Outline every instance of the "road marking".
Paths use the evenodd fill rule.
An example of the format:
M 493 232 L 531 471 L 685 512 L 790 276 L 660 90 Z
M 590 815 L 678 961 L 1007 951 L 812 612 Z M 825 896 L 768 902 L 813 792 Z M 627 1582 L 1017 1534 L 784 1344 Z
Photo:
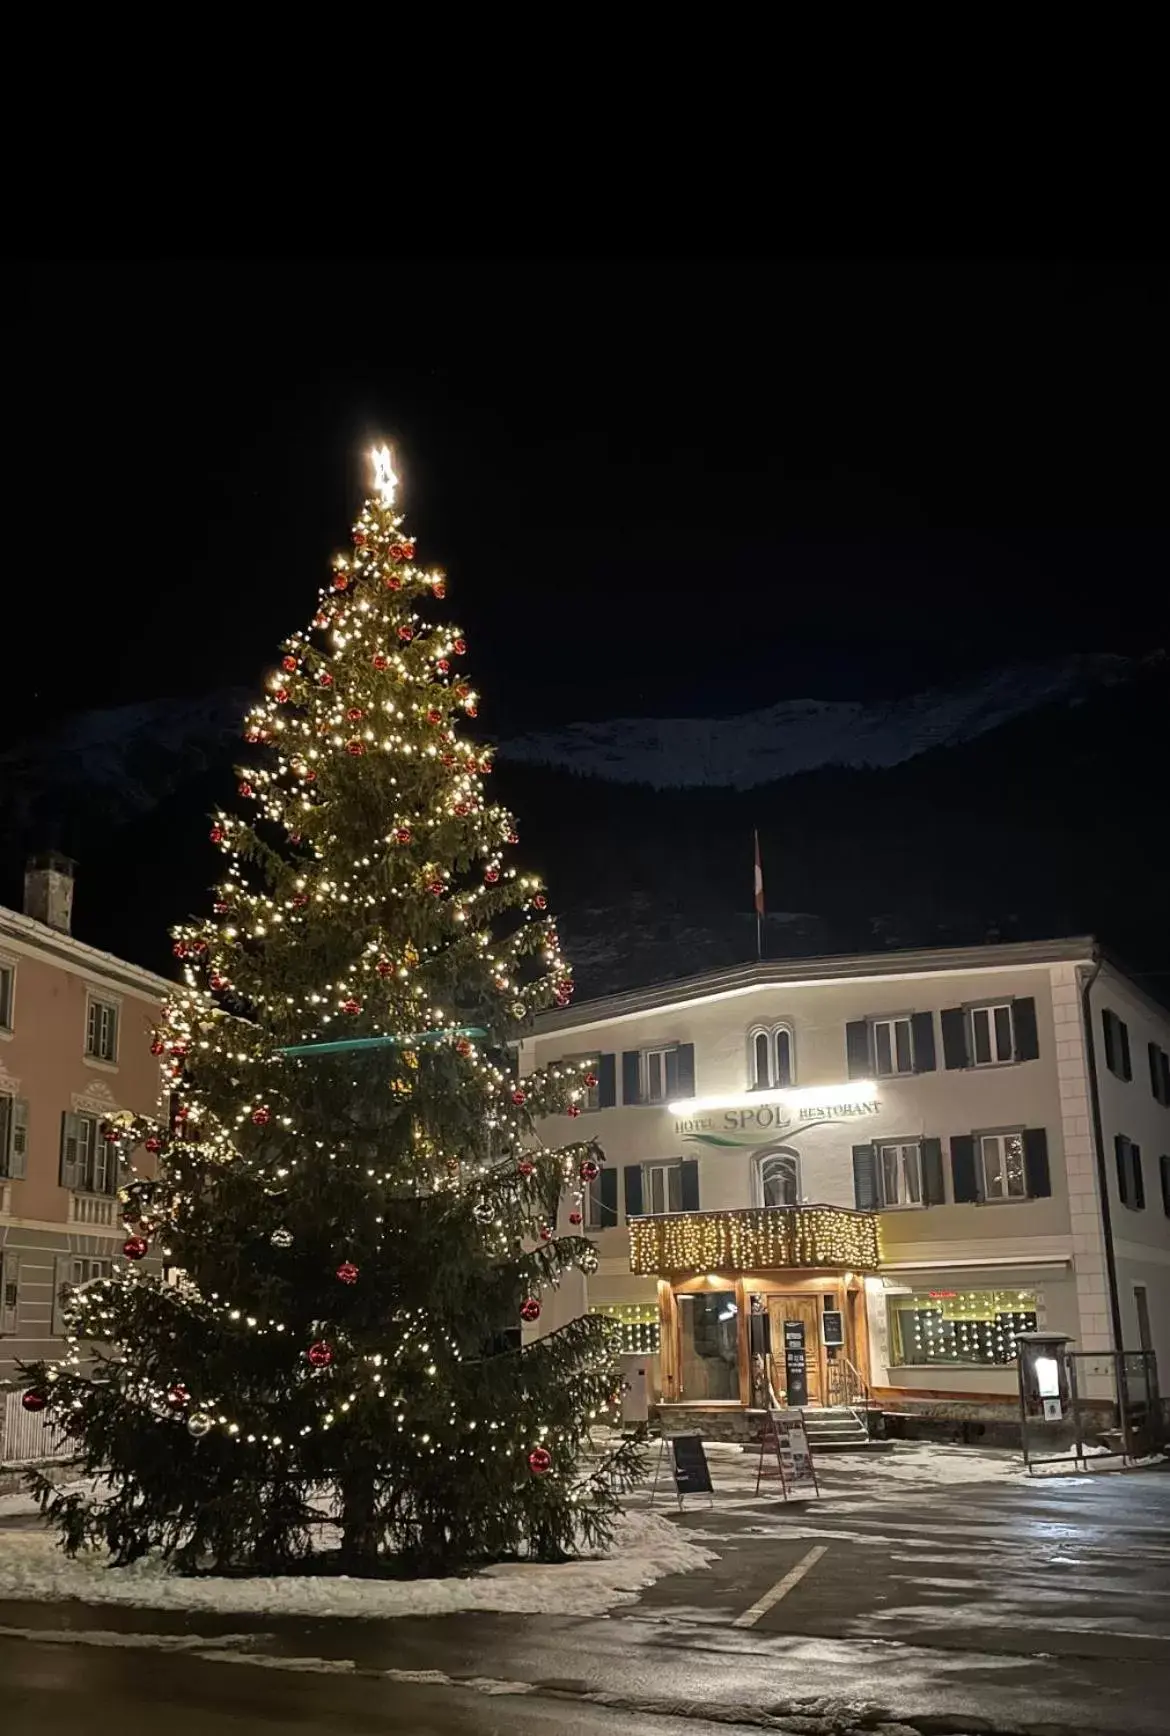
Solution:
M 814 1546 L 793 1568 L 756 1602 L 734 1620 L 732 1625 L 736 1627 L 751 1627 L 790 1591 L 812 1568 L 826 1551 L 826 1546 Z

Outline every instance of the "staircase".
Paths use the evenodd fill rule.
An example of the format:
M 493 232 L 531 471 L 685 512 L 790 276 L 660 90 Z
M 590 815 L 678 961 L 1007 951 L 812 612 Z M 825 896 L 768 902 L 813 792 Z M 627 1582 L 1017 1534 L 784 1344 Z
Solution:
M 871 1440 L 863 1413 L 846 1405 L 803 1410 L 807 1438 L 814 1453 L 883 1449 L 888 1443 Z

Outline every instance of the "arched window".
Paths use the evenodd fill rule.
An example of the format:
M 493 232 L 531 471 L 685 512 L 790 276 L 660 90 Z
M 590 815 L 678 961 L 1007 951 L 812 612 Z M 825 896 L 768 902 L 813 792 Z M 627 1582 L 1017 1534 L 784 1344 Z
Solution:
M 793 1084 L 795 1071 L 793 1035 L 790 1025 L 754 1026 L 749 1034 L 749 1070 L 752 1089 L 786 1088 Z
M 799 1204 L 799 1161 L 795 1152 L 779 1151 L 761 1155 L 756 1162 L 757 1190 L 760 1204 L 766 1207 L 794 1206 Z

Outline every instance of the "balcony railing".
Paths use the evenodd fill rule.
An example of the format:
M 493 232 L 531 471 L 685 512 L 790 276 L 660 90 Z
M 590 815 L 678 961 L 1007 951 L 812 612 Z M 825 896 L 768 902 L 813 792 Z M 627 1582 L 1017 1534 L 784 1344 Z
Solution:
M 112 1227 L 116 1220 L 117 1201 L 113 1196 L 78 1193 L 71 1193 L 69 1204 L 69 1222 L 100 1227 Z
M 881 1262 L 878 1220 L 875 1213 L 821 1205 L 708 1212 L 685 1212 L 633 1218 L 629 1221 L 631 1271 L 638 1274 L 670 1274 L 829 1267 L 874 1272 Z

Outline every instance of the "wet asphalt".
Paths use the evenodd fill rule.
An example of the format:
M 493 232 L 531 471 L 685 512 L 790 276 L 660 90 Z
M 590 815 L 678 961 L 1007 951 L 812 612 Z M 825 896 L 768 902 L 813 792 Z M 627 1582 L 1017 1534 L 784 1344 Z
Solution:
M 386 1622 L 256 1620 L 68 1604 L 0 1603 L 0 1709 L 5 1729 L 74 1736 L 92 1728 L 222 1736 L 369 1730 L 464 1733 L 689 1733 L 738 1727 L 823 1733 L 897 1726 L 927 1736 L 986 1731 L 1152 1736 L 1170 1723 L 1170 1465 L 1126 1473 L 967 1485 L 884 1488 L 872 1475 L 851 1494 L 801 1509 L 738 1494 L 712 1511 L 692 1506 L 677 1520 L 719 1553 L 709 1571 L 660 1579 L 637 1602 L 602 1617 L 468 1615 Z M 762 1608 L 796 1570 L 784 1595 Z

